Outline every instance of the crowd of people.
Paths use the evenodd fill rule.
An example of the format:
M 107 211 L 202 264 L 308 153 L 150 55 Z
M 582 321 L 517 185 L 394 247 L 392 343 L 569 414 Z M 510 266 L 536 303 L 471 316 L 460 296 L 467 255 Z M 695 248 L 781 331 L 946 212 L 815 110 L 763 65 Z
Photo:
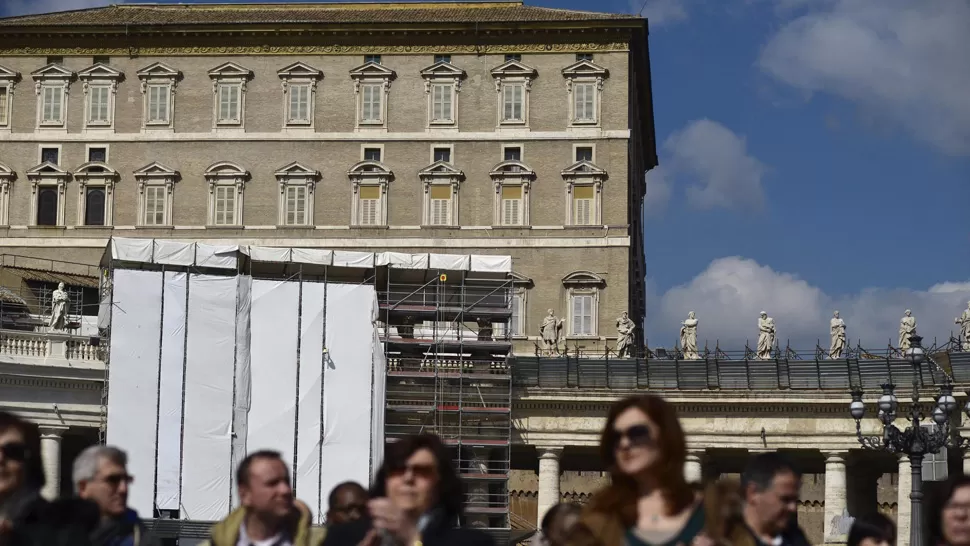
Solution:
M 674 407 L 658 396 L 644 395 L 624 399 L 611 407 L 600 443 L 601 455 L 612 481 L 583 505 L 560 503 L 546 512 L 532 541 L 537 546 L 809 546 L 796 518 L 802 477 L 796 467 L 779 453 L 763 453 L 751 457 L 738 482 L 718 480 L 703 484 L 686 482 L 683 469 L 687 454 L 685 437 Z M 317 527 L 309 507 L 294 497 L 288 466 L 277 451 L 250 452 L 237 468 L 238 508 L 212 527 L 206 546 L 496 546 L 489 534 L 466 524 L 462 510 L 463 483 L 443 442 L 433 434 L 419 434 L 387 445 L 384 461 L 369 489 L 355 482 L 339 483 L 329 494 L 325 528 Z M 45 483 L 38 427 L 14 415 L 0 411 L 0 546 L 154 546 L 163 544 L 127 505 L 128 490 L 133 484 L 124 452 L 116 447 L 95 445 L 82 452 L 73 463 L 72 476 L 74 495 L 49 501 L 39 494 Z M 931 498 L 926 511 L 929 546 L 970 546 L 970 477 L 953 475 L 936 496 Z M 895 546 L 896 527 L 888 517 L 875 512 L 856 516 L 848 534 L 847 546 Z

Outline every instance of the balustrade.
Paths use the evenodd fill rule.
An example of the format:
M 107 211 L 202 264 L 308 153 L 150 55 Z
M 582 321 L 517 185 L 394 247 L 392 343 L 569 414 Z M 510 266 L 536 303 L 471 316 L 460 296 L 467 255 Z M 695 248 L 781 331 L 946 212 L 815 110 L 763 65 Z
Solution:
M 99 362 L 103 360 L 99 346 L 92 344 L 89 337 L 82 337 L 59 333 L 30 332 L 13 330 L 0 330 L 0 357 L 4 357 L 8 361 L 20 358 L 33 359 L 62 359 L 66 361 L 78 361 Z

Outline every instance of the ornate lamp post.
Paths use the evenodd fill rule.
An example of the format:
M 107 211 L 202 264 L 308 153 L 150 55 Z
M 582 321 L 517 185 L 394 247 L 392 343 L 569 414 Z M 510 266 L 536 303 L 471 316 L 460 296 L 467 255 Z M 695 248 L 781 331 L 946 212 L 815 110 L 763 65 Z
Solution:
M 856 422 L 857 436 L 862 446 L 867 449 L 880 450 L 907 455 L 912 469 L 910 546 L 923 546 L 922 489 L 922 463 L 925 455 L 937 453 L 950 444 L 950 433 L 949 422 L 951 413 L 957 408 L 950 384 L 941 385 L 939 396 L 931 410 L 931 417 L 936 426 L 931 429 L 921 425 L 927 417 L 919 398 L 920 368 L 926 357 L 919 336 L 912 336 L 910 348 L 904 353 L 913 366 L 912 402 L 906 418 L 908 426 L 902 430 L 891 423 L 897 418 L 898 401 L 895 395 L 896 386 L 890 383 L 882 385 L 882 394 L 877 403 L 879 420 L 883 423 L 883 436 L 864 436 L 861 431 L 861 421 L 865 414 L 862 389 L 853 389 L 850 413 Z M 970 416 L 970 401 L 964 411 Z

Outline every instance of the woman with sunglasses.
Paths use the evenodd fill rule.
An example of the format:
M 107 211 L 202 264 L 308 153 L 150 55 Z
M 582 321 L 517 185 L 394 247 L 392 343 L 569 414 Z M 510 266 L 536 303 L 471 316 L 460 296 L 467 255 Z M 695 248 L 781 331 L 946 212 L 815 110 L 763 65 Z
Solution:
M 611 475 L 612 483 L 594 495 L 586 507 L 571 544 L 586 546 L 673 546 L 678 545 L 709 546 L 715 543 L 704 534 L 706 516 L 702 496 L 685 480 L 683 469 L 686 458 L 685 438 L 673 406 L 656 396 L 643 395 L 628 398 L 616 403 L 609 412 L 606 426 L 601 437 L 601 456 Z M 712 519 L 721 519 L 712 514 Z
M 453 466 L 448 451 L 438 437 L 432 434 L 422 434 L 404 438 L 387 446 L 383 465 L 379 471 L 371 492 L 367 516 L 355 521 L 335 526 L 329 529 L 323 546 L 494 546 L 488 534 L 476 530 L 456 527 L 461 522 L 462 483 Z

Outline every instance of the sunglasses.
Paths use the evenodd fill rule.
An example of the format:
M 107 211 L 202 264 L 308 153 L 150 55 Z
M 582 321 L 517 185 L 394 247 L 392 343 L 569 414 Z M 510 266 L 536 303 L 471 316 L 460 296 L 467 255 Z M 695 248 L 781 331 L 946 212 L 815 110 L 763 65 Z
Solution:
M 134 481 L 134 477 L 126 474 L 114 474 L 103 477 L 101 481 L 112 487 L 117 488 L 123 481 L 126 485 L 130 485 Z
M 410 472 L 415 478 L 428 479 L 434 478 L 437 474 L 436 466 L 428 464 L 430 465 L 406 465 L 389 469 L 388 476 L 395 477 L 400 477 Z
M 614 449 L 619 448 L 623 438 L 627 438 L 631 446 L 638 447 L 646 447 L 653 446 L 654 442 L 650 428 L 646 425 L 634 425 L 624 430 L 613 429 L 611 441 Z
M 29 456 L 29 451 L 25 443 L 12 442 L 6 444 L 0 445 L 0 452 L 6 460 L 21 462 L 23 462 L 27 460 Z

